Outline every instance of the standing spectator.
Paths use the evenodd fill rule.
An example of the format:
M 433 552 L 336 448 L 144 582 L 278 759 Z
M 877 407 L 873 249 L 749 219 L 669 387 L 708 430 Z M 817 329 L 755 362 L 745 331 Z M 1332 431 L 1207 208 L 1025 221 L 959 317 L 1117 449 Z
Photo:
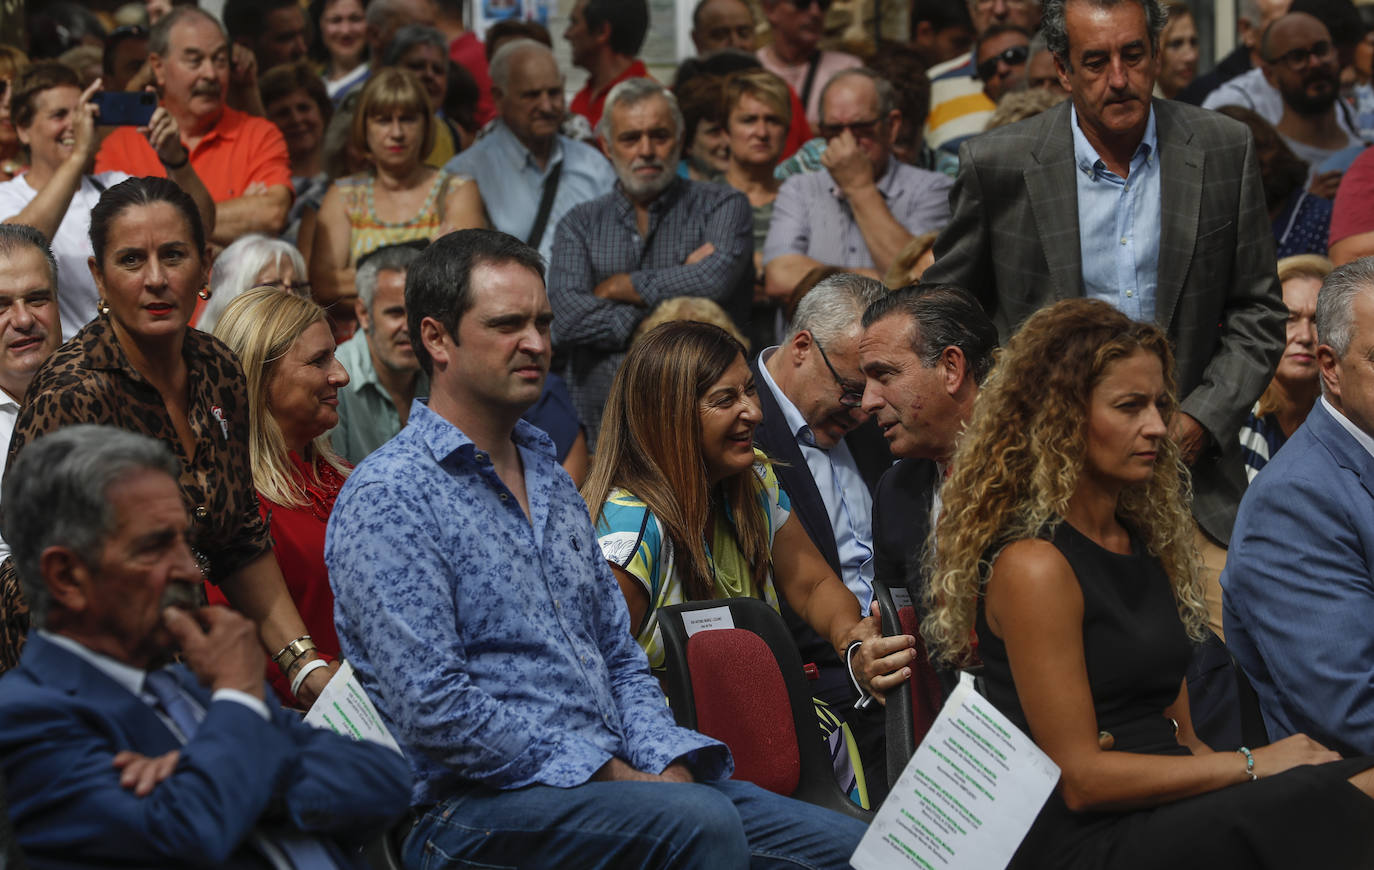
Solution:
M 335 345 L 324 310 L 308 299 L 270 287 L 257 287 L 234 300 L 215 329 L 215 335 L 239 358 L 247 380 L 250 457 L 260 513 L 274 542 L 273 549 L 291 597 L 321 658 L 331 662 L 339 657 L 339 646 L 334 628 L 333 597 L 324 560 L 325 529 L 334 502 L 351 469 L 331 448 L 328 432 L 339 423 L 338 403 L 350 376 L 335 355 Z M 267 676 L 283 703 L 291 703 L 290 684 L 268 658 Z M 211 604 L 226 603 L 223 596 L 212 590 Z
M 281 64 L 294 63 L 306 58 L 312 39 L 304 9 L 297 0 L 226 0 L 223 11 L 223 20 L 231 42 L 246 46 L 255 56 L 259 76 Z
M 782 184 L 763 255 L 768 296 L 785 300 L 808 271 L 822 265 L 838 266 L 879 280 L 914 234 L 941 228 L 949 220 L 949 178 L 898 162 L 891 157 L 892 129 L 901 120 L 892 86 L 872 71 L 864 68 L 840 72 L 823 90 L 822 135 L 828 140 L 820 171 L 796 175 Z
M 295 194 L 282 237 L 293 244 L 297 242 L 303 213 L 307 207 L 317 211 L 330 180 L 323 164 L 324 131 L 333 114 L 333 107 L 324 82 L 308 63 L 299 62 L 274 68 L 262 76 L 259 87 L 267 118 L 274 123 L 282 134 L 287 149 L 291 167 L 291 179 Z
M 1044 37 L 1043 33 L 1037 32 L 1032 38 L 1029 48 L 1029 59 L 1027 65 L 1027 85 L 1030 90 L 1045 90 L 1064 95 L 1068 93 L 1059 78 L 1053 55 L 1050 51 Z
M 229 84 L 230 47 L 220 22 L 193 5 L 175 8 L 151 31 L 149 62 L 161 94 L 161 104 L 175 121 L 185 150 L 179 161 L 167 162 L 134 127 L 120 127 L 103 141 L 96 158 L 96 172 L 121 171 L 130 175 L 165 177 L 182 169 L 188 160 L 217 205 L 211 240 L 222 246 L 249 232 L 279 233 L 284 229 L 293 194 L 289 158 L 283 138 L 272 122 L 245 114 L 224 104 Z
M 1315 195 L 1308 190 L 1309 165 L 1295 155 L 1274 127 L 1253 111 L 1237 106 L 1224 106 L 1217 111 L 1244 123 L 1250 128 L 1253 137 L 1267 206 L 1272 224 L 1278 258 L 1307 254 L 1325 255 L 1333 208 L 1331 200 Z
M 59 265 L 59 293 L 56 301 L 62 313 L 64 342 L 97 315 L 98 291 L 87 262 L 92 252 L 88 231 L 91 213 L 104 190 L 130 177 L 121 171 L 87 174 L 99 142 L 95 127 L 95 106 L 89 102 L 95 88 L 81 90 L 76 74 L 60 63 L 45 60 L 28 68 L 14 81 L 12 107 L 20 138 L 28 146 L 32 162 L 28 173 L 0 184 L 0 216 L 5 222 L 32 225 L 51 241 L 52 251 Z M 176 120 L 166 109 L 159 106 L 141 138 L 169 165 L 180 165 L 168 174 L 194 198 L 206 226 L 212 225 L 216 209 L 193 167 L 187 163 Z
M 464 148 L 465 137 L 455 120 L 446 116 L 444 109 L 448 92 L 450 63 L 443 35 L 435 28 L 411 25 L 399 29 L 387 48 L 383 65 L 408 71 L 423 85 L 435 114 L 433 124 L 435 135 L 432 147 L 423 160 L 427 166 L 441 168 Z
M 723 77 L 711 75 L 699 75 L 676 87 L 675 92 L 684 120 L 683 156 L 677 168 L 679 176 L 697 181 L 718 181 L 728 168 L 730 156 L 729 137 L 725 127 L 726 116 Z
M 504 43 L 492 58 L 490 69 L 499 116 L 477 142 L 445 166 L 448 171 L 476 178 L 501 178 L 501 182 L 481 190 L 485 210 L 494 228 L 526 241 L 551 261 L 556 227 L 566 213 L 580 203 L 609 193 L 615 182 L 615 172 L 604 156 L 591 146 L 570 139 L 559 132 L 564 115 L 564 80 L 551 50 L 534 40 L 522 39 Z
M 910 20 L 910 40 L 907 46 L 915 51 L 924 65 L 928 69 L 965 55 L 970 49 L 976 36 L 966 0 L 924 0 L 912 5 Z
M 687 58 L 678 65 L 673 82 L 674 93 L 680 95 L 685 93 L 696 77 L 713 76 L 724 78 L 734 73 L 763 68 L 755 52 L 731 48 L 724 48 L 707 55 Z M 791 120 L 784 146 L 784 156 L 790 156 L 812 139 L 811 125 L 806 121 L 804 109 L 797 95 L 788 87 Z
M 102 58 L 102 88 L 111 91 L 139 90 L 135 83 L 144 80 L 147 74 L 145 70 L 148 53 L 148 30 L 141 25 L 123 25 L 110 33 L 106 40 Z
M 1303 13 L 1290 13 L 1274 22 L 1265 33 L 1261 44 L 1265 59 L 1264 71 L 1266 79 L 1280 94 L 1284 110 L 1275 127 L 1289 148 L 1309 166 L 1309 187 L 1317 196 L 1333 199 L 1343 171 L 1324 167 L 1325 160 L 1352 146 L 1363 148 L 1363 143 L 1340 125 L 1337 105 L 1340 101 L 1340 83 L 1336 49 L 1326 28 L 1316 17 Z
M 820 49 L 819 42 L 824 33 L 825 10 L 829 8 L 829 0 L 762 0 L 763 13 L 769 24 L 772 41 L 756 52 L 765 69 L 781 77 L 799 96 L 805 111 L 805 117 L 814 131 L 821 118 L 821 93 L 824 86 L 839 72 L 861 66 L 862 60 L 848 53 Z
M 366 36 L 369 57 L 373 64 L 380 64 L 397 32 L 407 26 L 435 27 L 439 17 L 438 7 L 434 0 L 370 0 L 365 4 Z
M 311 19 L 318 35 L 312 47 L 311 57 L 323 65 L 323 79 L 330 98 L 337 106 L 351 90 L 365 81 L 368 75 L 365 6 L 363 0 L 311 0 L 309 10 Z
M 1168 21 L 1161 35 L 1160 60 L 1160 71 L 1156 82 L 1155 95 L 1167 99 L 1174 99 L 1196 78 L 1199 40 L 1193 15 L 1190 8 L 1178 1 L 1164 4 L 1168 14 Z
M 1196 105 L 1202 105 L 1212 92 L 1225 83 L 1259 66 L 1261 59 L 1259 52 L 1259 39 L 1268 24 L 1289 11 L 1291 0 L 1238 0 L 1236 23 L 1237 35 L 1235 48 L 1217 63 L 1213 69 L 1196 77 L 1176 98 L 1181 101 Z
M 936 259 L 922 279 L 970 288 L 1005 337 L 1033 312 L 1056 299 L 1081 296 L 1104 300 L 1136 320 L 1159 323 L 1175 347 L 1180 404 L 1169 428 L 1192 472 L 1197 543 L 1212 578 L 1220 572 L 1245 479 L 1236 432 L 1264 388 L 1281 353 L 1284 311 L 1274 267 L 1273 243 L 1251 135 L 1232 119 L 1173 101 L 1150 99 L 1165 12 L 1157 0 L 1136 0 L 1107 6 L 1103 0 L 1047 0 L 1044 9 L 1045 34 L 1072 99 L 1028 120 L 971 139 L 961 148 L 959 176 L 952 194 L 953 219 L 936 244 Z M 1099 76 L 1095 58 L 1108 65 L 1111 76 Z
M 257 234 L 250 234 L 235 241 L 216 256 L 210 276 L 209 299 L 198 304 L 191 323 L 203 332 L 213 333 L 229 304 L 252 289 L 266 287 L 306 298 L 311 297 L 311 286 L 307 278 L 305 264 L 299 251 L 291 243 Z
M 893 156 L 901 162 L 924 169 L 936 169 L 935 154 L 924 142 L 924 128 L 930 105 L 930 82 L 924 66 L 913 50 L 896 45 L 888 45 L 875 57 L 871 68 L 881 77 L 893 85 L 896 98 L 896 106 L 901 113 L 901 120 L 893 134 Z
M 380 248 L 358 269 L 356 311 L 359 328 L 353 337 L 338 346 L 338 358 L 350 375 L 349 383 L 337 392 L 339 422 L 330 435 L 334 449 L 354 466 L 404 428 L 414 400 L 429 395 L 429 379 L 419 366 L 408 329 L 404 293 L 408 269 L 420 253 L 413 247 L 399 245 Z
M 485 225 L 477 184 L 470 179 L 424 165 L 423 158 L 433 146 L 435 117 L 424 88 L 409 72 L 384 68 L 370 79 L 361 94 L 350 129 L 350 145 L 369 158 L 368 172 L 339 179 L 327 192 L 321 205 L 311 252 L 310 272 L 316 299 L 325 305 L 353 295 L 353 273 L 362 258 L 381 246 L 416 240 L 430 240 L 458 228 Z M 335 312 L 335 316 L 351 318 L 351 312 Z
M 750 208 L 746 196 L 728 187 L 682 180 L 674 173 L 682 142 L 683 122 L 672 93 L 649 79 L 631 79 L 612 88 L 599 130 L 620 181 L 616 191 L 572 209 L 556 228 L 549 299 L 558 317 L 556 340 L 568 359 L 566 376 L 578 415 L 588 427 L 589 448 L 595 450 L 596 427 L 614 375 L 638 323 L 660 302 L 676 296 L 703 296 L 719 302 L 739 324 L 746 322 L 752 291 Z
M 643 44 L 649 25 L 649 14 L 646 0 L 577 0 L 569 16 L 569 23 L 563 35 L 570 45 L 573 64 L 588 71 L 587 81 L 574 97 L 570 107 L 572 112 L 586 117 L 593 128 L 598 128 L 609 91 L 617 84 L 628 79 L 649 77 L 647 69 L 637 56 Z
M 1309 254 L 1284 258 L 1279 261 L 1277 269 L 1285 304 L 1289 313 L 1286 330 L 1286 346 L 1272 380 L 1250 413 L 1240 432 L 1248 482 L 1254 482 L 1255 477 L 1306 419 L 1320 394 L 1319 370 L 1317 356 L 1318 337 L 1315 324 L 1317 302 L 1321 285 L 1335 268 L 1327 258 Z M 1221 601 L 1209 602 L 1209 618 L 1219 636 L 1224 636 L 1221 630 Z
M 751 8 L 744 0 L 699 0 L 693 11 L 693 27 L 691 35 L 697 55 L 704 56 L 726 48 L 753 52 L 756 39 L 756 25 Z
M 12 85 L 19 73 L 28 66 L 28 58 L 20 49 L 6 45 L 0 45 L 0 181 L 10 180 L 24 169 L 22 149 L 12 118 Z
M 0 441 L 8 445 L 29 386 L 38 369 L 63 341 L 58 301 L 57 263 L 41 233 L 29 226 L 0 224 Z M 10 546 L 0 537 L 0 560 L 10 555 Z M 0 476 L 4 472 L 7 456 L 0 457 Z M 13 611 L 6 605 L 0 611 L 7 615 Z
M 436 0 L 437 15 L 434 26 L 441 32 L 448 43 L 446 53 L 449 59 L 469 73 L 477 87 L 478 97 L 474 115 L 479 129 L 497 115 L 492 93 L 492 80 L 489 73 L 488 60 L 482 41 L 477 34 L 466 28 L 463 21 L 464 0 Z
M 1014 25 L 994 25 L 979 36 L 975 47 L 976 69 L 978 77 L 983 83 L 984 93 L 995 105 L 1006 93 L 1026 87 L 1030 36 L 1026 31 Z

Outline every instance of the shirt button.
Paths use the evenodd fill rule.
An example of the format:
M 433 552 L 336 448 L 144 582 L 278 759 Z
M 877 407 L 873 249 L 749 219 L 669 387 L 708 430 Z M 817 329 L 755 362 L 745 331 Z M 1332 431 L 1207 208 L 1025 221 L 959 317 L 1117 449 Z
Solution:
M 1127 237 L 1124 236 L 1120 238 L 1120 244 L 1124 246 L 1128 243 Z
M 501 493 L 499 496 L 500 500 L 504 502 L 509 500 L 508 499 L 508 494 L 506 493 Z
M 1124 191 L 1129 192 L 1131 188 L 1129 184 L 1124 185 Z
M 209 515 L 208 509 L 204 505 L 195 507 L 194 514 L 196 519 L 203 521 L 207 519 Z
M 475 459 L 480 463 L 484 463 L 488 461 L 488 455 L 481 451 L 475 452 Z
M 1129 298 L 1133 297 L 1133 291 L 1128 290 L 1125 295 Z
M 556 600 L 555 599 L 554 605 L 556 609 L 560 609 L 561 611 L 561 602 Z

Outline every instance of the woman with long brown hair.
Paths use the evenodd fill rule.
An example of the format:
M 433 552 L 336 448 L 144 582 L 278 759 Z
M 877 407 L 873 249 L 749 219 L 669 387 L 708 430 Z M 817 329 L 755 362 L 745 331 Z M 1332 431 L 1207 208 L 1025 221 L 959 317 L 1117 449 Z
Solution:
M 1203 637 L 1207 616 L 1193 545 L 1186 468 L 1166 432 L 1177 405 L 1169 341 L 1154 324 L 1133 321 L 1099 300 L 1063 300 L 1033 315 L 1007 345 L 983 388 L 953 459 L 934 542 L 924 635 L 934 657 L 956 667 L 981 658 L 988 699 L 1033 739 L 1062 770 L 1059 781 L 1011 866 L 1068 868 L 1369 866 L 1374 854 L 1374 758 L 1345 761 L 1301 734 L 1258 749 L 1208 747 L 1194 734 L 1183 676 L 1194 644 Z

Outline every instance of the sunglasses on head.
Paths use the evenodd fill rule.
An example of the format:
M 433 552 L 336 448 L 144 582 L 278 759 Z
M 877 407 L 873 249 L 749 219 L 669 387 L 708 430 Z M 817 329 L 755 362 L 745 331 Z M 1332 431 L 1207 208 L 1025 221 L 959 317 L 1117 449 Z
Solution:
M 980 80 L 986 81 L 996 75 L 999 63 L 1004 63 L 1010 66 L 1018 66 L 1026 63 L 1029 49 L 1027 45 L 1009 47 L 1000 53 L 981 62 L 976 69 L 977 75 Z

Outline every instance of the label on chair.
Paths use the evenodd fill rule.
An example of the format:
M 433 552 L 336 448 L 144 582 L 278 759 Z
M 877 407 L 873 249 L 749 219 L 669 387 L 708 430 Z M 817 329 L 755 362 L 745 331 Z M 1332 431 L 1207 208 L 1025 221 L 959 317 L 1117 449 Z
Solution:
M 973 688 L 973 678 L 963 672 L 958 685 L 879 810 L 850 861 L 856 870 L 892 870 L 896 868 L 935 868 L 997 870 L 1006 867 L 1059 778 L 1060 770 L 1031 740 Z
M 689 638 L 699 632 L 709 630 L 730 629 L 735 627 L 729 606 L 721 606 L 682 613 L 683 622 L 686 633 Z
M 898 609 L 912 606 L 911 596 L 909 590 L 905 588 L 891 588 L 889 591 L 894 604 Z

